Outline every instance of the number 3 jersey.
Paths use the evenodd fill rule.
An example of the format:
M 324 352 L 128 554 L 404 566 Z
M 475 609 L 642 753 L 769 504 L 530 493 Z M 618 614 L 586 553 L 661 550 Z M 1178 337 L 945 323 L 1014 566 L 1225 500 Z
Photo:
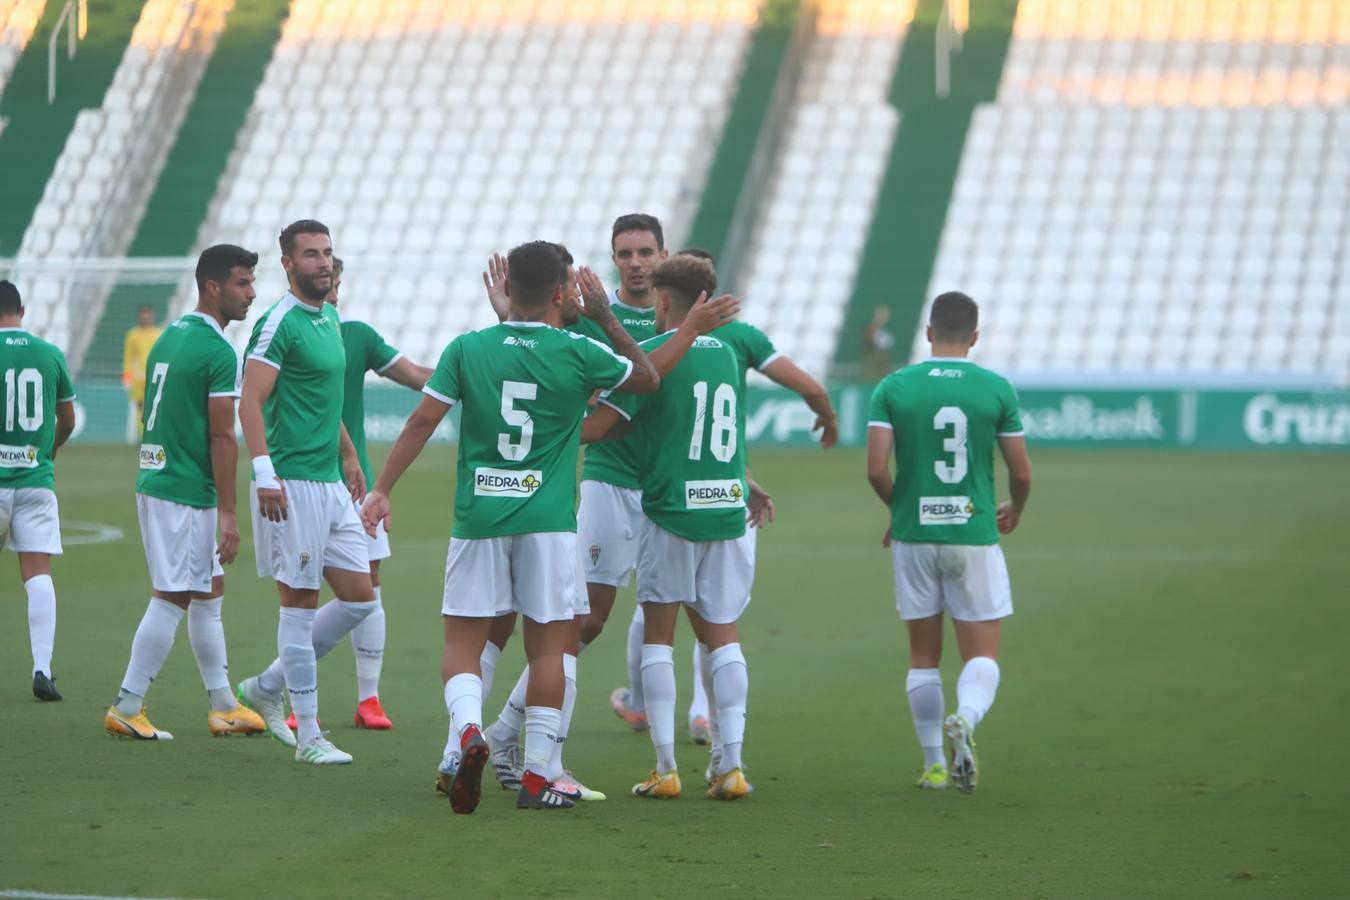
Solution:
M 998 437 L 1023 434 L 1016 393 L 1006 379 L 963 358 L 936 358 L 895 371 L 882 380 L 871 397 L 868 425 L 894 429 L 896 478 L 892 504 L 892 537 L 903 542 L 984 545 L 997 543 L 993 456 Z
M 475 539 L 534 533 L 576 531 L 576 473 L 581 423 L 593 392 L 614 389 L 628 378 L 633 364 L 593 339 L 538 323 L 508 322 L 455 338 L 446 348 L 423 392 L 445 404 L 461 404 L 461 415 L 453 537 Z
M 55 438 L 57 404 L 74 400 L 75 394 L 64 356 L 58 348 L 19 328 L 0 329 L 0 370 L 3 370 L 5 407 L 0 435 L 0 489 L 31 488 L 54 489 L 53 447 Z
M 694 543 L 736 539 L 746 532 L 745 449 L 739 427 L 744 364 L 729 344 L 712 335 L 698 337 L 688 352 L 663 380 L 659 391 L 649 395 L 612 395 L 602 400 L 633 421 L 644 514 L 662 529 Z M 670 331 L 640 344 L 648 354 L 669 339 Z
M 146 388 L 137 493 L 198 509 L 209 509 L 218 503 L 210 452 L 209 402 L 212 397 L 238 398 L 239 394 L 239 357 L 216 320 L 202 313 L 191 312 L 166 327 L 147 356 L 145 379 Z

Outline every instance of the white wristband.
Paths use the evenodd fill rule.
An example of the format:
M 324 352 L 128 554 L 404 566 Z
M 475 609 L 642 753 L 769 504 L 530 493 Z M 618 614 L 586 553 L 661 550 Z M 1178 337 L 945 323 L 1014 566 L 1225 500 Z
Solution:
M 269 456 L 264 455 L 252 458 L 254 474 L 254 480 L 257 488 L 274 490 L 280 488 L 272 461 Z

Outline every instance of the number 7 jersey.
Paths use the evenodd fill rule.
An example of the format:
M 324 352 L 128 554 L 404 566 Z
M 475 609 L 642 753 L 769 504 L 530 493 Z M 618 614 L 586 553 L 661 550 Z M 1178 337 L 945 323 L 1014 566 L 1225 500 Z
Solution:
M 1006 379 L 963 358 L 936 358 L 898 370 L 882 380 L 871 397 L 868 426 L 894 430 L 896 478 L 891 504 L 893 538 L 904 542 L 986 545 L 998 543 L 994 479 L 994 452 L 998 437 L 1023 434 L 1016 393 Z

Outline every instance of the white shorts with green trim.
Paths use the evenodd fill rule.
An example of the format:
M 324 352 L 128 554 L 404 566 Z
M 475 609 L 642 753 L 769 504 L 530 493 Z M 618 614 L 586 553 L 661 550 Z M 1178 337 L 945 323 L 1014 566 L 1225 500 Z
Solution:
M 580 487 L 581 501 L 578 516 L 577 540 L 585 582 L 620 587 L 627 586 L 637 563 L 639 537 L 642 525 L 646 520 L 641 504 L 641 491 L 592 480 L 582 480 Z
M 445 616 L 494 617 L 514 612 L 540 623 L 572 619 L 578 610 L 578 570 L 575 532 L 545 532 L 475 539 L 452 538 L 448 549 L 442 612 Z
M 388 534 L 383 521 L 377 524 L 375 536 L 366 535 L 369 561 L 373 563 L 389 558 L 392 554 Z M 355 508 L 359 519 L 361 509 L 361 503 L 356 503 Z
M 156 591 L 167 593 L 188 592 L 210 594 L 213 577 L 225 574 L 216 554 L 218 513 L 216 508 L 197 508 L 138 493 L 136 497 L 138 517 L 152 587 Z
M 897 609 L 902 619 L 909 620 L 931 617 L 943 612 L 960 621 L 990 621 L 1010 616 L 1013 612 L 1010 583 L 1003 553 L 998 545 L 969 545 L 896 542 L 892 544 Z
M 642 603 L 682 603 L 690 606 L 702 619 L 715 624 L 729 624 L 738 621 L 750 602 L 755 568 L 755 539 L 753 535 L 719 541 L 693 542 L 673 534 L 646 519 L 642 526 L 637 573 L 637 602 Z
M 282 522 L 269 521 L 260 515 L 255 483 L 249 487 L 258 577 L 272 579 L 297 590 L 317 590 L 321 585 L 324 569 L 330 567 L 354 572 L 369 573 L 369 541 L 347 489 L 342 483 L 284 480 L 289 516 Z
M 16 552 L 61 555 L 63 551 L 61 541 L 58 503 L 54 491 L 46 488 L 0 488 L 0 548 L 8 547 Z

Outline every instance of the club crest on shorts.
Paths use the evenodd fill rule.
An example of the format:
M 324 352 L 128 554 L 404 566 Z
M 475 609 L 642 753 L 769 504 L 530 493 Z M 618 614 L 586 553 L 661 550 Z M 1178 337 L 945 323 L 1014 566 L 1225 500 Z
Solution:
M 299 556 L 300 569 L 303 573 L 312 558 L 308 552 L 301 552 Z
M 597 544 L 593 544 L 589 549 L 589 554 L 593 565 L 598 564 L 598 561 L 601 554 L 601 547 Z

